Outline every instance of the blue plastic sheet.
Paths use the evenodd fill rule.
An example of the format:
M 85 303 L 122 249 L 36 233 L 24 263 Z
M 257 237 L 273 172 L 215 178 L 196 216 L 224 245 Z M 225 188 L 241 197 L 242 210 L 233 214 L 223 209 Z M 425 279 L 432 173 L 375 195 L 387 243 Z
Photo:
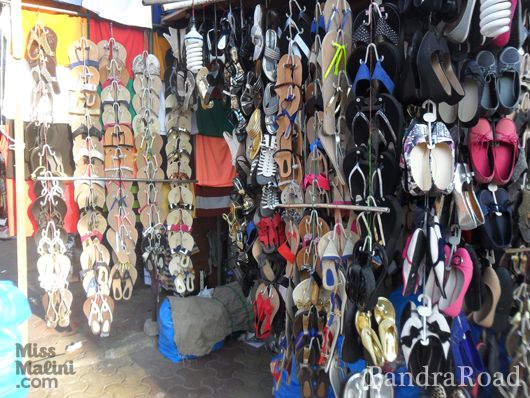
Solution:
M 80 6 L 82 5 L 82 0 L 56 0 L 62 3 L 65 3 L 73 5 Z
M 21 344 L 21 337 L 19 332 L 17 326 L 26 320 L 31 316 L 31 312 L 28 300 L 11 281 L 0 281 L 0 364 L 5 364 L 0 366 L 0 397 L 19 398 L 26 397 L 29 391 L 29 388 L 20 388 L 21 381 L 25 376 L 22 374 L 17 374 L 16 363 L 13 361 L 16 357 L 16 343 Z
M 31 311 L 28 300 L 26 298 L 14 284 L 10 281 L 0 281 L 0 327 L 4 328 L 7 327 L 14 327 L 20 324 L 26 320 L 31 316 Z
M 158 349 L 161 354 L 170 360 L 175 363 L 187 359 L 194 359 L 198 357 L 189 355 L 182 355 L 179 350 L 174 340 L 174 330 L 170 304 L 168 299 L 164 299 L 160 307 L 158 319 L 159 329 Z M 224 346 L 224 340 L 223 340 L 216 343 L 213 348 L 212 352 L 219 350 Z

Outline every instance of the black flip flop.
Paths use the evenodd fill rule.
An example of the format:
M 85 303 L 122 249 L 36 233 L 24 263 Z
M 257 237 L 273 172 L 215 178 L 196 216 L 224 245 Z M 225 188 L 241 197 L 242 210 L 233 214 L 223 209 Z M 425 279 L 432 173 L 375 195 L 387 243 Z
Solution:
M 401 103 L 392 95 L 385 93 L 378 95 L 377 103 L 381 108 L 374 114 L 378 129 L 382 132 L 387 143 L 393 143 L 397 159 L 400 156 L 402 147 L 402 135 L 404 122 L 403 107 Z
M 366 148 L 358 146 L 345 156 L 343 163 L 343 170 L 345 174 L 350 194 L 351 200 L 355 203 L 360 202 L 366 198 L 369 181 L 368 176 L 369 165 L 368 162 L 368 154 Z
M 384 206 L 390 209 L 390 213 L 381 213 L 381 220 L 383 227 L 383 231 L 385 235 L 385 248 L 388 258 L 388 262 L 391 262 L 395 257 L 397 253 L 398 242 L 401 240 L 404 226 L 404 214 L 401 206 L 395 196 L 391 195 L 387 195 L 377 202 L 378 206 Z

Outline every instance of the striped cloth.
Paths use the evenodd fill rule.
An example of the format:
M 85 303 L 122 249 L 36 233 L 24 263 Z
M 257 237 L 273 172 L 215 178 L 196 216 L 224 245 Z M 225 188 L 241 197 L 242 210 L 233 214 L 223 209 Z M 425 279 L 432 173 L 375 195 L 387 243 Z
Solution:
M 234 187 L 207 187 L 196 185 L 195 194 L 196 192 L 196 217 L 213 217 L 221 215 L 224 213 L 228 212 L 231 202 L 230 195 Z

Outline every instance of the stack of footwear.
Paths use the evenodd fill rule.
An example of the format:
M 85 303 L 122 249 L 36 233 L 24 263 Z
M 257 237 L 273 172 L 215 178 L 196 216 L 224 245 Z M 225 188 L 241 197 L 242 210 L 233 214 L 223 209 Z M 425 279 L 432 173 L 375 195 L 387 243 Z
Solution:
M 100 80 L 99 65 L 99 50 L 96 44 L 84 37 L 71 44 L 68 51 L 73 85 L 70 89 L 70 109 L 72 128 L 76 132 L 74 140 L 73 155 L 76 166 L 74 175 L 83 178 L 75 181 L 75 198 L 81 214 L 77 226 L 82 246 L 80 278 L 87 296 L 84 308 L 102 297 L 110 300 L 109 272 L 110 256 L 108 250 L 103 244 L 103 238 L 107 228 L 107 220 L 103 214 L 106 194 L 104 181 L 89 180 L 90 178 L 104 177 L 105 152 L 100 140 L 102 136 L 99 124 L 99 117 L 101 113 L 101 100 L 97 91 Z M 95 305 L 91 311 L 84 311 L 93 334 L 109 335 L 110 327 L 108 315 L 104 330 L 98 319 L 101 308 Z
M 204 68 L 194 64 L 188 59 L 187 67 L 182 61 L 183 57 L 179 43 L 171 42 L 174 48 L 171 68 L 166 71 L 166 126 L 168 139 L 165 148 L 167 163 L 166 175 L 172 180 L 168 197 L 170 210 L 167 219 L 167 239 L 170 258 L 167 269 L 170 276 L 174 281 L 176 292 L 182 295 L 191 294 L 195 289 L 195 273 L 191 257 L 195 242 L 192 234 L 193 215 L 192 213 L 194 202 L 193 186 L 188 183 L 182 183 L 178 180 L 189 180 L 192 176 L 192 146 L 191 135 L 193 110 L 196 106 L 195 82 L 199 83 L 199 76 Z M 202 98 L 203 103 L 208 103 L 210 98 Z M 197 80 L 193 74 L 197 72 Z M 187 49 L 191 43 L 187 42 Z
M 46 291 L 42 299 L 47 326 L 51 328 L 69 326 L 72 301 L 72 293 L 68 289 L 71 266 L 70 259 L 65 255 L 67 235 L 62 226 L 67 209 L 64 199 L 64 186 L 57 181 L 43 180 L 34 184 L 34 193 L 36 198 L 30 210 L 37 225 L 35 238 L 40 257 L 37 262 L 40 286 Z M 52 114 L 53 106 L 53 93 L 59 93 L 60 89 L 56 77 L 56 56 L 57 36 L 53 30 L 38 23 L 28 33 L 26 57 L 30 67 L 34 81 L 32 96 L 32 119 L 26 128 L 29 134 L 35 141 L 34 147 L 30 147 L 30 162 L 33 170 L 33 176 L 50 177 L 64 176 L 62 155 L 58 152 L 57 137 L 49 133 L 53 120 Z
M 144 265 L 151 275 L 151 285 L 155 294 L 158 294 L 159 273 L 163 270 L 165 259 L 163 255 L 164 246 L 162 238 L 167 211 L 165 206 L 160 206 L 162 199 L 162 183 L 150 181 L 164 179 L 166 173 L 161 169 L 163 141 L 160 135 L 160 125 L 158 117 L 160 106 L 160 96 L 162 88 L 162 82 L 160 78 L 160 63 L 154 55 L 144 52 L 133 59 L 134 84 L 133 84 L 135 93 L 132 102 L 136 115 L 133 121 L 134 139 L 138 153 L 136 160 L 137 177 L 143 181 L 138 182 L 138 196 L 140 221 L 143 227 L 142 251 Z
M 107 182 L 106 206 L 108 210 L 108 221 L 109 227 L 106 236 L 112 250 L 112 267 L 109 274 L 110 289 L 114 300 L 130 300 L 133 288 L 137 278 L 135 245 L 138 239 L 138 233 L 135 227 L 135 216 L 132 208 L 134 199 L 131 191 L 132 183 L 121 179 L 134 177 L 135 145 L 131 128 L 131 114 L 129 110 L 131 102 L 130 94 L 127 89 L 130 79 L 129 73 L 125 66 L 127 54 L 123 45 L 112 38 L 108 41 L 104 40 L 97 45 L 100 49 L 100 62 L 102 93 L 103 120 L 105 131 L 104 141 L 105 151 L 105 176 L 114 179 Z M 112 310 L 112 300 L 107 301 L 95 305 L 103 304 Z
M 398 348 L 403 348 L 405 363 L 414 376 L 428 364 L 431 382 L 435 371 L 452 372 L 451 365 L 472 367 L 474 379 L 482 370 L 495 373 L 494 360 L 486 364 L 474 343 L 467 320 L 492 332 L 477 345 L 485 344 L 491 358 L 496 355 L 493 341 L 507 329 L 506 315 L 514 305 L 507 293 L 503 303 L 502 292 L 514 291 L 513 281 L 527 280 L 503 264 L 501 253 L 511 246 L 530 242 L 527 133 L 530 98 L 530 57 L 523 55 L 528 45 L 524 1 L 397 1 L 371 2 L 366 8 L 341 0 L 331 0 L 304 7 L 292 0 L 278 10 L 257 5 L 250 14 L 243 10 L 237 19 L 230 6 L 219 21 L 222 30 L 216 35 L 218 21 L 213 21 L 213 29 L 205 34 L 209 60 L 196 76 L 199 102 L 206 110 L 219 90 L 231 110 L 229 116 L 233 129 L 224 133 L 237 172 L 230 210 L 224 217 L 228 224 L 232 274 L 247 287 L 255 304 L 256 337 L 275 341 L 283 348 L 281 357 L 270 366 L 278 388 L 285 376 L 289 379 L 295 362 L 302 397 L 326 396 L 330 386 L 337 396 L 392 396 L 393 388 L 384 385 L 386 370 L 404 364 Z M 346 375 L 341 363 L 360 360 L 383 368 L 383 372 Z M 413 303 L 398 313 L 387 298 L 392 287 Z M 445 389 L 440 382 L 428 388 L 431 394 L 464 393 L 466 381 L 458 379 L 459 388 Z M 349 211 L 351 204 L 364 207 L 364 211 Z M 524 316 L 515 326 L 523 333 Z M 285 308 L 285 322 L 278 316 Z M 339 351 L 337 341 L 340 335 L 343 342 Z M 286 294 L 276 294 L 281 285 Z

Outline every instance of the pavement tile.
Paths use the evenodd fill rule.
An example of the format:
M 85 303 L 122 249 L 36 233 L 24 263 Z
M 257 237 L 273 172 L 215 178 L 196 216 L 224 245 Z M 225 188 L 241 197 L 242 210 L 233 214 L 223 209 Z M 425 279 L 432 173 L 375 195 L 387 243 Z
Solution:
M 240 371 L 244 369 L 243 365 L 235 362 L 229 361 L 224 362 L 222 361 L 211 361 L 204 366 L 209 369 L 215 370 L 217 377 L 221 379 L 230 379 Z
M 104 375 L 98 374 L 94 372 L 89 374 L 85 377 L 85 381 L 88 381 L 89 387 L 85 392 L 86 396 L 99 396 L 104 390 L 107 385 L 118 383 L 122 383 L 125 378 L 120 375 Z
M 217 397 L 214 392 L 212 388 L 202 386 L 197 388 L 189 388 L 182 386 L 177 386 L 172 388 L 167 391 L 168 396 L 172 397 L 185 398 L 202 398 Z
M 272 376 L 268 373 L 259 373 L 252 371 L 244 370 L 234 374 L 234 378 L 242 381 L 246 387 L 251 387 L 256 388 L 263 378 L 267 380 L 272 384 Z
M 257 398 L 269 398 L 272 396 L 271 389 L 261 391 L 254 387 L 238 386 L 237 388 L 233 388 L 229 386 L 224 386 L 216 391 L 216 397 L 231 398 L 250 398 L 248 397 Z
M 104 388 L 104 394 L 111 394 L 117 397 L 133 397 L 137 394 L 143 394 L 145 395 L 150 393 L 150 387 L 145 385 L 140 385 L 136 384 L 136 385 L 121 383 L 112 384 L 108 385 Z
M 90 397 L 93 395 L 88 395 L 88 394 L 84 392 L 80 392 L 74 391 L 76 392 L 71 391 L 73 392 L 69 392 L 63 397 L 66 398 L 83 398 Z M 98 396 L 102 397 L 111 398 L 102 394 Z
M 143 377 L 137 381 L 141 384 L 152 386 L 159 386 L 165 390 L 169 386 L 177 385 L 186 383 L 184 376 L 179 374 L 175 374 L 173 378 L 170 379 L 157 377 L 156 375 L 152 375 Z

